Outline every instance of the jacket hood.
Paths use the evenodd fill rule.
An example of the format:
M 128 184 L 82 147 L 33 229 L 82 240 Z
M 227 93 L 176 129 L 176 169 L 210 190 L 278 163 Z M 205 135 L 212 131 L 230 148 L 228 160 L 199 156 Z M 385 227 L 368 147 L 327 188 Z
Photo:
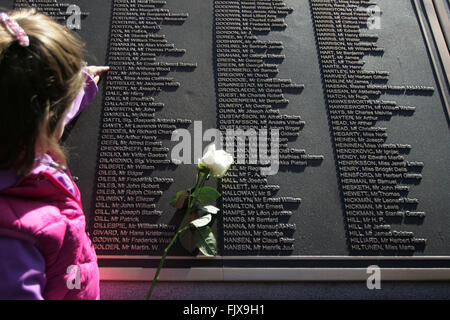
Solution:
M 17 176 L 14 169 L 0 170 L 0 194 L 24 198 L 32 199 L 45 197 L 49 199 L 58 200 L 64 196 L 68 196 L 76 200 L 80 198 L 78 190 L 74 196 L 56 176 L 58 174 L 59 166 L 52 165 L 55 164 L 50 155 L 45 155 L 36 159 L 36 165 L 29 175 L 22 177 Z M 70 172 L 66 171 L 71 180 Z

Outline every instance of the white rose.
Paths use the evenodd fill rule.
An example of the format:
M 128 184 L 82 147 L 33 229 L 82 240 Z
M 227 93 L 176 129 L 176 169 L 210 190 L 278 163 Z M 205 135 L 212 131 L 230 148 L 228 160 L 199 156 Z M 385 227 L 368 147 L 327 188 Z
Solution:
M 223 150 L 216 150 L 215 144 L 212 144 L 207 147 L 207 150 L 203 156 L 203 158 L 199 160 L 198 164 L 199 168 L 206 167 L 211 169 L 213 177 L 218 178 L 222 178 L 226 173 L 230 167 L 234 162 L 233 157 L 228 153 Z

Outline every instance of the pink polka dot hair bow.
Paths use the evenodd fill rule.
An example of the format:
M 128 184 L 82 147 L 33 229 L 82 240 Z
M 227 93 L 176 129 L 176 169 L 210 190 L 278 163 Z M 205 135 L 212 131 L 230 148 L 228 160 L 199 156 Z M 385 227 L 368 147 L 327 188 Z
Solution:
M 0 21 L 5 25 L 6 29 L 14 35 L 16 40 L 17 40 L 22 47 L 28 47 L 29 45 L 29 38 L 27 34 L 25 32 L 23 28 L 21 28 L 17 21 L 10 17 L 7 13 L 3 12 L 0 12 Z

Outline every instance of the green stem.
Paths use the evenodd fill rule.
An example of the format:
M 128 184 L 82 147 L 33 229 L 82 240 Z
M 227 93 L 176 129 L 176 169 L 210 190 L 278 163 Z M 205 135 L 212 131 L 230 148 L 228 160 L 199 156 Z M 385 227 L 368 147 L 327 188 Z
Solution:
M 199 184 L 198 182 L 200 180 L 198 179 L 200 172 L 197 176 L 195 184 L 194 189 L 188 198 L 188 204 L 186 212 L 180 224 L 180 226 L 169 244 L 164 251 L 163 255 L 160 262 L 153 281 L 150 289 L 147 294 L 145 300 L 149 300 L 158 281 L 160 272 L 164 264 L 170 249 L 174 245 L 180 234 L 189 229 L 189 225 L 185 226 L 184 225 L 188 217 L 192 213 L 193 205 L 193 198 L 191 195 L 199 188 L 203 187 L 206 182 L 210 176 L 210 172 L 204 174 Z
M 200 180 L 199 177 L 201 173 L 199 172 L 201 171 L 198 171 L 196 177 L 194 186 L 191 188 L 191 191 L 197 190 L 196 189 Z
M 178 238 L 180 234 L 189 229 L 189 225 L 178 230 L 173 238 L 165 250 L 159 265 L 156 273 L 151 287 L 147 294 L 145 300 L 149 300 L 151 296 L 159 278 L 159 275 L 162 268 L 166 259 L 168 253 L 171 248 L 174 244 Z

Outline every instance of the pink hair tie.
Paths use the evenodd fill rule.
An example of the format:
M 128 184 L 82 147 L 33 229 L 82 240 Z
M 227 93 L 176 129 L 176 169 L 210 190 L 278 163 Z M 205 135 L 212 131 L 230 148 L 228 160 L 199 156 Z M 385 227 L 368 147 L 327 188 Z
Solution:
M 17 21 L 10 17 L 7 13 L 1 11 L 0 16 L 0 21 L 5 25 L 6 29 L 14 35 L 16 39 L 22 47 L 28 47 L 29 45 L 29 38 L 27 34 L 25 32 L 23 28 L 21 28 Z

